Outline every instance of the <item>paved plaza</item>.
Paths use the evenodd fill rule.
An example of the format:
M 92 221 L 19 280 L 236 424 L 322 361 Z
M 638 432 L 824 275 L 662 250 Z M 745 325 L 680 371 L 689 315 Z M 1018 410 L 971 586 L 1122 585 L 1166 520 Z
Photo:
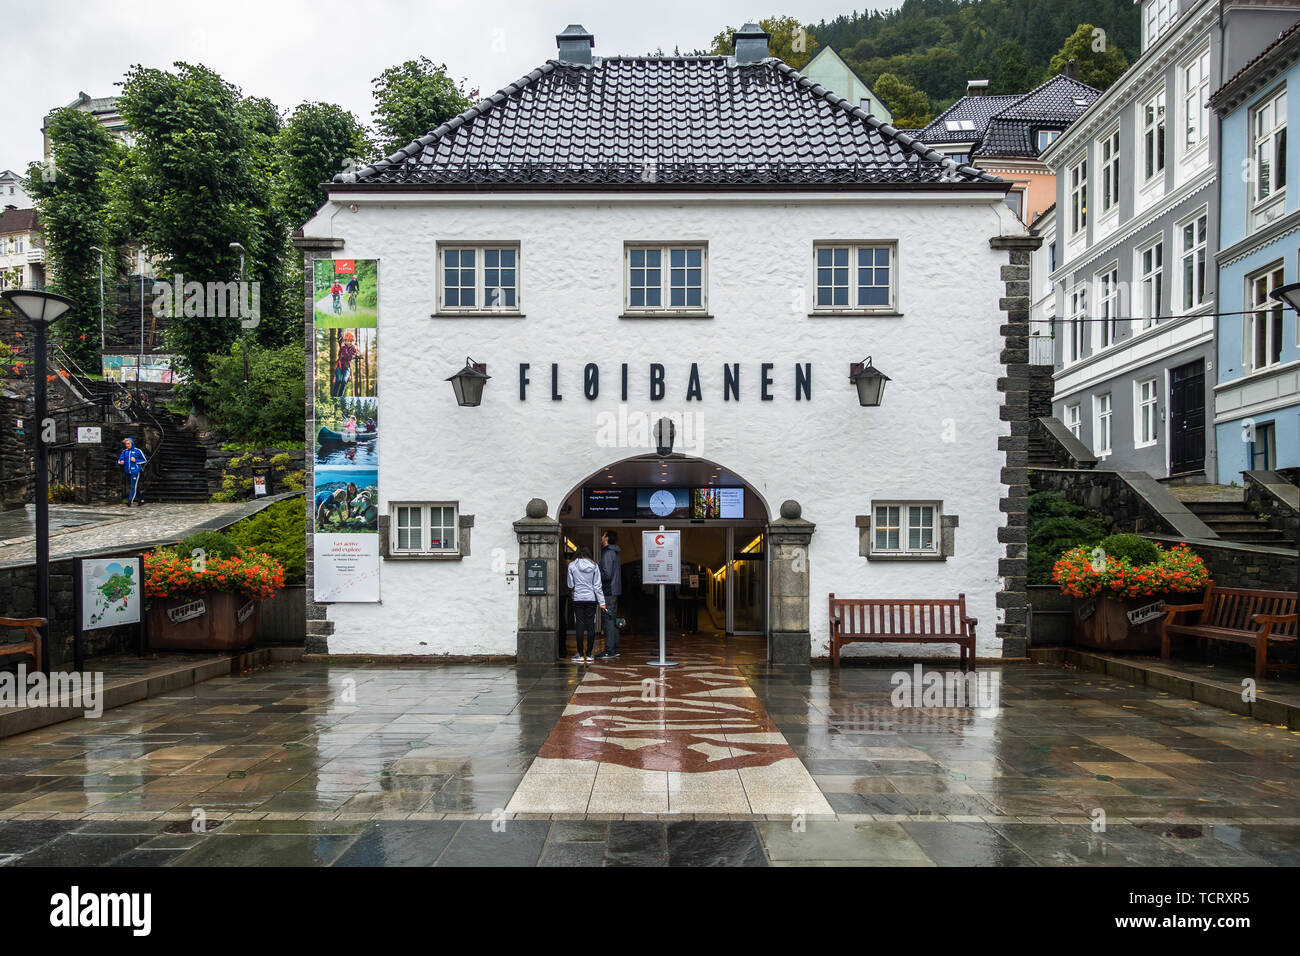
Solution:
M 616 665 L 338 665 L 321 662 L 278 664 L 245 676 L 214 679 L 181 691 L 0 741 L 0 864 L 15 865 L 658 865 L 737 864 L 1247 866 L 1300 864 L 1300 734 L 1197 703 L 1096 675 L 1024 662 L 980 669 L 1000 690 L 996 708 L 893 706 L 892 667 L 798 668 L 761 664 L 762 645 L 680 646 L 681 668 L 652 670 L 633 638 Z

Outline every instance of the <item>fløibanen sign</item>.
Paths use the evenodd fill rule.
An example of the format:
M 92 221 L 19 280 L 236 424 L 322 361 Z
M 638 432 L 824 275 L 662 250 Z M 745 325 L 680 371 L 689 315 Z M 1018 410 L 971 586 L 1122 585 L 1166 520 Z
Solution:
M 756 370 L 745 370 L 746 388 L 755 388 L 761 401 L 772 401 L 776 388 L 792 388 L 795 401 L 811 400 L 812 382 L 812 362 L 795 363 L 791 372 L 778 376 L 776 363 L 762 362 Z M 668 393 L 667 369 L 663 363 L 650 363 L 644 377 L 639 376 L 635 383 L 638 389 L 643 388 L 651 401 L 665 400 Z M 739 401 L 741 395 L 742 363 L 723 363 L 721 370 L 723 401 Z M 596 363 L 586 363 L 582 375 L 582 395 L 590 401 L 598 398 L 601 388 L 600 366 Z M 699 363 L 691 363 L 685 377 L 684 401 L 703 401 L 703 389 Z M 550 363 L 551 400 L 560 402 L 564 397 L 560 384 L 561 370 L 559 363 Z M 620 363 L 617 370 L 620 401 L 629 401 L 629 363 Z M 524 402 L 531 382 L 530 363 L 519 363 L 519 399 Z M 674 379 L 674 393 L 680 387 L 680 379 Z

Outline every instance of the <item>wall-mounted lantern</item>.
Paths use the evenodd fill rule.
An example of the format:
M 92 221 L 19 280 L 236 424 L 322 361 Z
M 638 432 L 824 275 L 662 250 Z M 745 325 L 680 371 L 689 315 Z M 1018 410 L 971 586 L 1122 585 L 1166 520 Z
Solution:
M 456 399 L 458 405 L 464 407 L 475 407 L 480 406 L 484 384 L 490 377 L 486 372 L 486 365 L 482 363 L 475 363 L 472 359 L 467 358 L 465 367 L 457 373 L 446 380 L 452 383 Z
M 873 366 L 872 359 L 869 355 L 863 362 L 851 363 L 850 372 L 850 382 L 857 388 L 860 405 L 864 407 L 875 407 L 881 404 L 885 383 L 889 381 L 889 377 Z

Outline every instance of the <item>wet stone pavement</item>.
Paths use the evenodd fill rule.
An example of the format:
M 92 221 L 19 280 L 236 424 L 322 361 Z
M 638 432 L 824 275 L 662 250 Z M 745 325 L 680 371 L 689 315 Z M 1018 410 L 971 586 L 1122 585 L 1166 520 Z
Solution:
M 735 794 L 720 788 L 716 809 L 709 801 L 708 763 L 692 756 L 690 812 L 507 812 L 543 746 L 595 747 L 575 727 L 551 738 L 590 672 L 569 664 L 413 666 L 281 664 L 241 677 L 222 678 L 79 720 L 0 741 L 0 865 L 137 866 L 563 865 L 1218 866 L 1300 865 L 1300 734 L 1108 678 L 1029 663 L 981 669 L 1001 678 L 998 712 L 891 706 L 891 668 L 846 667 L 840 670 L 768 667 L 750 654 L 729 654 L 725 662 L 742 673 L 767 728 L 762 746 L 790 748 L 831 811 L 762 813 L 735 810 Z M 596 806 L 596 769 L 578 806 Z M 728 745 L 705 742 L 702 752 L 716 757 Z M 742 760 L 734 742 L 720 767 Z M 674 772 L 667 770 L 667 800 L 672 804 Z M 608 737 L 602 736 L 600 759 L 609 762 Z

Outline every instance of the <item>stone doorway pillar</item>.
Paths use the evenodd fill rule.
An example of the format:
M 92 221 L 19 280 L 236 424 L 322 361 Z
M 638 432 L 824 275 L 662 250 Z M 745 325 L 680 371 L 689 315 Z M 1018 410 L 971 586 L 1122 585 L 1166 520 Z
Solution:
M 558 616 L 558 588 L 560 523 L 547 514 L 548 504 L 538 497 L 528 501 L 525 517 L 513 523 L 519 546 L 518 589 L 517 662 L 550 662 L 556 659 Z M 526 594 L 527 564 L 530 560 L 545 560 L 546 594 Z
M 770 598 L 769 657 L 771 663 L 809 665 L 811 658 L 809 560 L 809 544 L 816 525 L 801 518 L 802 510 L 798 501 L 787 500 L 780 506 L 780 516 L 768 525 Z

